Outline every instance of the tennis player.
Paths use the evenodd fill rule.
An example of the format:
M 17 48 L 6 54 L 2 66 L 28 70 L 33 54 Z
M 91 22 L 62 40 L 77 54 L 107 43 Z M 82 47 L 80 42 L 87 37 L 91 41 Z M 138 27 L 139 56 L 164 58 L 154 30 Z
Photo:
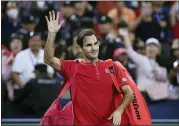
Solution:
M 55 11 L 50 11 L 48 16 L 46 18 L 48 29 L 48 36 L 47 41 L 45 47 L 44 62 L 49 65 L 53 67 L 56 71 L 60 72 L 67 81 L 73 74 L 74 69 L 76 64 L 79 63 L 78 71 L 75 78 L 76 79 L 75 88 L 75 97 L 73 101 L 74 115 L 74 125 L 124 125 L 128 124 L 128 120 L 127 116 L 123 115 L 125 109 L 131 101 L 133 97 L 133 92 L 128 84 L 128 80 L 124 77 L 122 77 L 117 67 L 114 67 L 114 71 L 116 75 L 119 86 L 124 95 L 122 104 L 119 104 L 118 108 L 114 110 L 113 107 L 113 97 L 114 91 L 113 82 L 105 66 L 104 61 L 98 59 L 99 47 L 99 43 L 93 30 L 89 29 L 85 29 L 80 32 L 77 38 L 77 43 L 81 48 L 83 55 L 83 59 L 77 63 L 76 60 L 62 60 L 54 57 L 54 49 L 53 47 L 57 32 L 59 31 L 64 21 L 59 21 L 59 11 L 56 15 Z

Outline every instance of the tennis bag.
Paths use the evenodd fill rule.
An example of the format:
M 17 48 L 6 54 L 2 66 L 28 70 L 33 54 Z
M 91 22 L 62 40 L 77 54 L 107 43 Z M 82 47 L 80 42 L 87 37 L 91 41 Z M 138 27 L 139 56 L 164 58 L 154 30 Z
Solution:
M 70 86 L 71 86 L 71 93 L 72 93 L 71 97 L 72 95 L 72 100 L 73 100 L 75 92 L 74 94 L 74 87 L 72 86 L 70 85 L 72 85 L 72 82 L 73 84 L 75 80 L 74 80 L 76 73 L 78 69 L 78 63 L 76 63 L 75 68 L 75 70 L 71 79 L 65 83 L 64 84 L 61 90 L 60 91 L 58 98 L 55 100 L 47 110 L 44 115 L 41 119 L 40 122 L 40 126 L 58 126 L 73 125 L 73 119 L 74 121 L 73 115 L 74 117 L 73 112 L 73 106 L 72 101 L 69 101 L 65 106 L 64 108 L 61 107 L 60 98 Z
M 132 78 L 128 72 L 123 66 L 120 62 L 116 61 L 114 62 L 110 59 L 105 61 L 106 66 L 109 70 L 110 72 L 109 72 L 114 84 L 114 85 L 118 91 L 120 91 L 116 76 L 115 77 L 114 66 L 112 65 L 115 65 L 118 69 L 120 73 L 122 76 L 123 78 L 125 75 L 126 79 L 127 77 L 128 83 L 134 94 L 134 98 L 133 98 L 131 103 L 128 106 L 124 112 L 125 113 L 126 113 L 129 119 L 130 126 L 131 125 L 151 125 L 151 116 L 147 105 L 144 98 L 143 97 L 135 82 L 134 82 Z M 122 104 L 123 94 L 121 93 L 119 93 L 115 96 L 114 101 L 114 107 L 116 108 L 118 107 L 121 102 Z M 112 69 L 113 72 L 111 72 L 111 69 Z

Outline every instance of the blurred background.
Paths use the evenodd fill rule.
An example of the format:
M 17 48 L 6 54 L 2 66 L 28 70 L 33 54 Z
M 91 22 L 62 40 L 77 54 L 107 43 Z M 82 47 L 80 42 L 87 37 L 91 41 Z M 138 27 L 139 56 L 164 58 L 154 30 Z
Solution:
M 47 26 L 45 18 L 49 11 L 53 10 L 60 12 L 60 20 L 66 21 L 58 33 L 55 42 L 55 56 L 61 59 L 75 59 L 82 58 L 80 49 L 76 43 L 76 38 L 80 30 L 84 28 L 93 28 L 99 38 L 100 46 L 99 58 L 103 60 L 108 59 L 119 60 L 129 72 L 139 88 L 147 102 L 153 119 L 163 120 L 172 119 L 179 119 L 179 35 L 179 2 L 171 1 L 153 1 L 149 2 L 145 1 L 116 1 L 58 1 L 24 1 L 20 2 L 6 1 L 1 1 L 1 57 L 2 64 L 1 85 L 1 115 L 5 122 L 23 118 L 28 119 L 40 119 L 46 110 L 56 98 L 63 82 L 63 77 L 51 68 L 43 63 L 44 47 L 48 35 Z M 128 30 L 128 38 L 130 41 L 130 47 L 124 41 L 123 32 L 124 28 Z M 70 100 L 69 90 L 62 98 L 62 107 Z

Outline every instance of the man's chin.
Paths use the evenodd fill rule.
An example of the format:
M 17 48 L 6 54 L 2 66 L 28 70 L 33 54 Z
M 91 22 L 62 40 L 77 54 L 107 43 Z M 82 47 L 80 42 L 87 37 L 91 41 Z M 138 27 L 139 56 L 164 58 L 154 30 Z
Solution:
M 94 60 L 95 59 L 99 57 L 97 56 L 90 56 L 89 59 Z

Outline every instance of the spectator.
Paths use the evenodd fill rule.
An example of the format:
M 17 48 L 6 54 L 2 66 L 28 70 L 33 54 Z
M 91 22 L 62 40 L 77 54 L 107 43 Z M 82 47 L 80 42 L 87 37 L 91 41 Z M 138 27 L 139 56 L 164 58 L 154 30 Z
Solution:
M 37 21 L 37 24 L 35 28 L 35 32 L 41 32 L 41 33 L 48 30 L 47 29 L 47 28 L 45 24 L 46 22 L 44 20 L 45 15 L 47 15 L 50 10 L 54 10 L 56 9 L 55 6 L 56 4 L 58 7 L 59 3 L 60 2 L 55 3 L 54 1 L 36 1 L 36 8 L 32 9 L 31 10 L 32 15 L 34 16 Z M 59 10 L 59 7 L 58 8 Z
M 77 29 L 77 30 L 73 32 L 73 41 L 71 46 L 69 46 L 67 50 L 68 51 L 67 55 L 68 53 L 67 58 L 68 59 L 70 60 L 75 59 L 82 58 L 81 50 L 79 46 L 76 41 L 77 37 L 77 36 L 79 33 L 81 29 Z
M 57 45 L 56 45 L 54 53 L 54 55 L 60 59 L 66 59 L 67 56 L 66 51 L 66 46 L 62 45 L 63 44 L 59 44 Z
M 164 3 L 166 2 L 163 1 L 154 1 L 152 2 L 153 12 L 153 20 L 159 23 L 157 24 L 160 24 L 161 30 L 160 37 L 160 41 L 162 45 L 162 55 L 167 56 L 171 55 L 170 54 L 170 46 L 169 42 L 171 38 L 170 36 L 169 38 L 170 33 L 171 33 L 169 21 L 169 16 L 168 11 L 170 10 L 166 8 Z
M 152 15 L 153 11 L 152 8 L 152 4 L 148 2 L 143 2 L 141 8 L 141 16 L 134 22 L 130 25 L 130 30 L 135 31 L 135 33 L 136 37 L 142 39 L 140 40 L 145 41 L 149 38 L 153 38 L 152 37 L 157 39 L 160 40 L 161 27 L 160 26 L 158 23 L 158 22 L 152 20 Z
M 160 25 L 162 29 L 161 35 L 161 39 L 162 43 L 166 43 L 168 42 L 168 38 L 169 24 L 169 16 L 167 11 L 164 6 L 164 1 L 152 1 L 153 13 L 153 17 L 154 21 L 158 22 Z
M 14 103 L 18 105 L 19 106 L 21 111 L 27 114 L 28 114 L 34 115 L 34 117 L 42 117 L 45 112 L 54 100 L 58 95 L 58 94 L 60 87 L 60 82 L 62 81 L 56 78 L 51 78 L 48 76 L 47 69 L 47 65 L 43 64 L 37 64 L 35 67 L 35 78 L 30 80 L 25 86 L 21 92 L 17 97 L 15 97 Z M 49 92 L 50 89 L 53 92 Z
M 75 10 L 76 14 L 78 17 L 81 23 L 80 27 L 83 28 L 93 28 L 94 15 L 94 11 L 91 5 L 86 1 L 76 1 L 74 5 Z
M 169 63 L 168 64 L 167 66 L 168 70 L 169 71 L 173 69 L 173 63 L 177 60 L 179 59 L 179 39 L 174 39 L 171 49 L 173 50 L 171 50 L 172 54 L 169 58 L 167 58 L 165 62 Z
M 107 16 L 109 11 L 115 8 L 116 6 L 114 1 L 98 1 L 97 4 L 96 10 L 99 15 L 103 15 Z
M 13 90 L 12 85 L 7 83 L 11 82 L 11 68 L 12 62 L 14 58 L 14 56 L 3 44 L 2 47 L 2 61 L 1 59 L 2 63 L 2 73 L 1 77 L 3 78 L 3 88 L 7 90 L 8 89 L 9 89 L 8 91 L 8 95 L 10 100 L 13 100 L 13 94 L 12 96 Z
M 173 31 L 174 38 L 179 38 L 179 2 L 175 2 L 171 8 L 170 13 L 170 20 Z
M 124 21 L 128 24 L 130 25 L 135 19 L 135 12 L 131 9 L 126 7 L 125 2 L 121 1 L 117 1 L 119 2 L 116 2 L 116 8 L 111 10 L 108 12 L 108 16 L 113 19 L 114 24 L 119 24 L 117 23 L 121 20 Z
M 68 47 L 69 46 L 72 44 L 72 34 L 75 29 L 79 28 L 79 27 L 81 23 L 80 23 L 78 18 L 76 14 L 76 11 L 74 7 L 74 2 L 72 1 L 65 1 L 63 4 L 63 5 L 61 9 L 62 14 L 63 12 L 64 17 L 64 21 L 65 21 L 63 26 L 61 30 L 60 31 L 59 35 L 57 33 L 57 36 L 61 36 L 60 37 L 61 39 L 65 41 L 66 41 Z
M 24 37 L 17 34 L 13 33 L 11 36 L 10 45 L 10 51 L 15 55 L 23 49 L 23 39 L 22 41 L 23 38 Z
M 173 64 L 173 68 L 170 70 L 169 77 L 171 84 L 175 86 L 179 86 L 179 60 L 176 60 Z M 179 95 L 179 92 L 178 93 Z
M 8 2 L 6 6 L 6 12 L 7 16 L 3 18 L 4 19 L 0 21 L 2 21 L 2 29 L 1 33 L 2 31 L 1 37 L 2 35 L 2 43 L 7 47 L 9 45 L 8 41 L 10 40 L 8 39 L 11 34 L 19 30 L 21 26 L 20 25 L 20 19 L 19 21 L 20 17 L 17 15 L 19 14 L 19 10 L 17 6 L 17 3 L 12 1 L 10 2 Z
M 167 84 L 167 72 L 165 68 L 160 67 L 156 61 L 156 56 L 160 54 L 160 45 L 158 40 L 154 38 L 151 38 L 147 39 L 146 44 L 146 56 L 139 54 L 135 51 L 133 50 L 132 45 L 129 40 L 128 35 L 128 31 L 125 29 L 124 29 L 120 31 L 120 33 L 125 39 L 125 45 L 127 49 L 127 53 L 132 60 L 137 66 L 137 83 L 140 90 L 145 94 L 147 87 L 149 87 L 151 85 L 161 82 L 166 82 Z M 160 90 L 159 88 L 158 90 Z
M 90 17 L 90 18 L 94 16 L 94 14 L 92 6 L 86 1 L 75 1 L 74 6 L 76 11 L 75 11 L 78 16 L 83 17 L 81 16 L 86 17 Z
M 66 51 L 66 46 L 62 45 L 63 44 L 58 44 L 55 49 L 54 55 L 58 58 L 64 60 L 69 58 L 69 56 L 67 52 Z M 70 93 L 70 89 L 68 89 L 61 98 L 62 99 L 70 99 L 71 97 Z M 56 77 L 60 79 L 61 80 L 63 80 L 63 81 L 61 81 L 61 83 L 62 85 L 64 81 L 64 79 L 62 75 L 60 73 L 56 72 Z M 69 60 L 70 60 L 73 58 L 71 57 Z
M 74 3 L 75 2 L 69 1 L 64 1 L 63 6 L 62 5 L 61 11 L 63 14 L 66 20 L 67 18 L 67 21 L 69 17 L 70 18 L 74 13 L 75 15 L 76 10 L 75 12 Z
M 119 48 L 114 50 L 113 59 L 118 61 L 125 67 L 132 77 L 135 82 L 136 80 L 136 65 L 133 63 L 131 61 L 128 57 L 127 53 L 125 48 Z
M 172 47 L 171 47 L 173 52 L 173 56 L 177 59 L 179 59 L 179 39 L 174 39 L 173 42 Z
M 31 16 L 30 15 L 22 17 L 22 28 L 17 31 L 16 34 L 22 35 L 23 37 L 23 49 L 29 48 L 28 47 L 28 41 L 30 37 L 30 34 L 34 34 L 33 33 L 35 30 L 36 23 L 35 22 L 34 16 Z
M 43 63 L 43 59 L 44 51 L 45 50 L 41 49 L 42 44 L 41 41 L 41 35 L 38 33 L 36 33 L 32 35 L 29 41 L 29 48 L 25 50 L 19 52 L 16 57 L 12 67 L 12 76 L 15 83 L 16 83 L 14 87 L 16 89 L 14 93 L 16 94 L 14 95 L 19 94 L 17 93 L 21 91 L 19 89 L 23 88 L 24 86 L 30 79 L 35 77 L 34 72 L 33 74 L 34 68 L 34 67 L 36 64 Z M 53 72 L 52 68 L 49 67 L 49 71 L 52 76 Z
M 134 50 L 138 53 L 142 55 L 145 55 L 146 54 L 145 49 L 145 43 L 140 39 L 135 39 L 134 42 Z
M 2 75 L 6 84 L 8 92 L 8 98 L 12 101 L 14 99 L 13 95 L 12 76 L 11 78 L 12 69 L 12 64 L 17 53 L 21 51 L 22 49 L 23 42 L 22 41 L 22 36 L 16 35 L 17 34 L 12 34 L 10 40 L 10 50 L 9 50 L 4 46 L 3 45 L 2 52 L 2 67 L 3 67 L 2 71 Z
M 173 64 L 178 58 L 179 60 L 179 39 L 174 39 L 172 43 L 173 43 L 171 47 L 171 55 L 167 57 L 165 56 L 163 56 L 157 57 L 157 62 L 162 66 L 167 68 L 168 74 L 173 68 Z
M 117 32 L 114 28 L 112 21 L 109 17 L 105 16 L 100 16 L 98 20 L 99 24 L 99 29 L 103 36 L 102 40 L 101 38 L 100 54 L 100 58 L 104 60 L 104 59 L 108 59 L 112 57 L 113 57 L 113 53 L 114 49 L 118 48 L 118 47 L 122 46 L 121 40 L 122 39 L 118 38 L 118 34 Z

